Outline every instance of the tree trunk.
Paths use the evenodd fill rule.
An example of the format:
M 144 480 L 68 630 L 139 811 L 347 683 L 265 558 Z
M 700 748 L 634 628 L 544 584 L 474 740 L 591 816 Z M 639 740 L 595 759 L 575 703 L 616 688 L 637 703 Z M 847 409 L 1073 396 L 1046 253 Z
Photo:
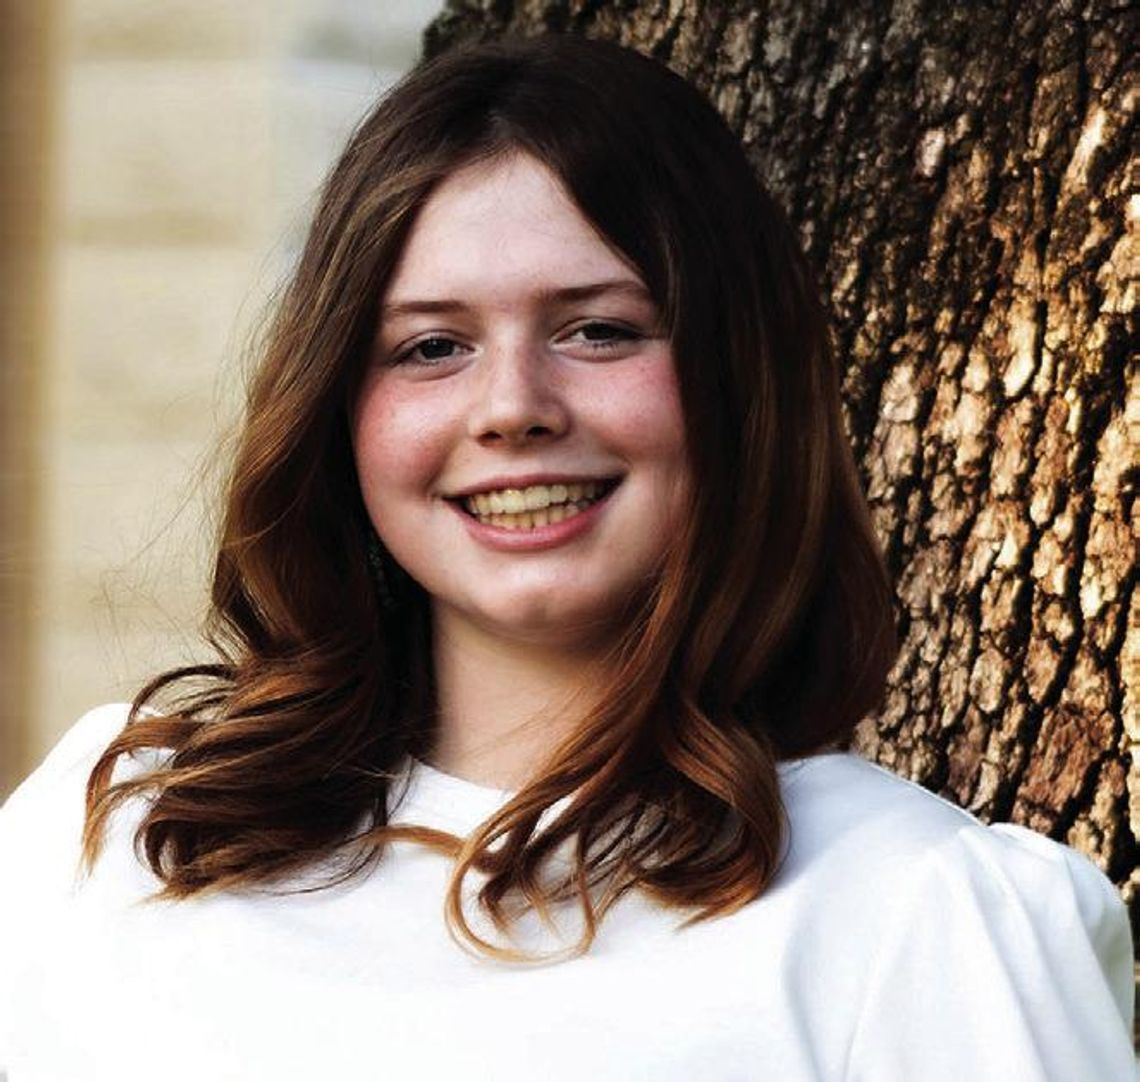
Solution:
M 1140 630 L 1137 626 L 1135 485 L 1140 444 L 1140 369 L 1129 352 L 1140 250 L 1140 201 L 1128 189 L 1136 90 L 1133 22 L 1124 3 L 1011 0 L 985 5 L 952 5 L 923 0 L 760 0 L 756 3 L 665 0 L 453 0 L 425 35 L 428 54 L 464 38 L 556 30 L 618 40 L 664 60 L 704 89 L 742 138 L 759 174 L 795 220 L 830 299 L 846 373 L 843 389 L 848 426 L 901 606 L 901 650 L 883 709 L 858 728 L 857 750 L 989 819 L 1018 821 L 1078 847 L 1113 878 L 1136 913 L 1140 874 L 1135 871 L 1140 815 Z

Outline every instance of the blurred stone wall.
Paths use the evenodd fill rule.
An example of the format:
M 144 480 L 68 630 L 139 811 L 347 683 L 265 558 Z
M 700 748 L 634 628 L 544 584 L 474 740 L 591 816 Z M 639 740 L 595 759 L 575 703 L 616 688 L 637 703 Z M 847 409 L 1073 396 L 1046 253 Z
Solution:
M 20 715 L 3 714 L 9 752 L 0 774 L 0 795 L 35 763 L 79 713 L 100 702 L 126 699 L 156 670 L 203 656 L 196 634 L 204 608 L 211 497 L 210 451 L 236 415 L 243 377 L 242 351 L 268 296 L 295 257 L 316 188 L 344 138 L 372 99 L 418 57 L 421 30 L 441 6 L 440 0 L 70 0 L 59 0 L 52 19 L 52 114 L 46 186 L 46 303 L 42 305 L 41 354 L 29 404 L 35 519 L 26 532 L 27 604 L 19 621 L 7 620 L 4 634 L 26 634 L 26 663 L 6 680 L 19 682 Z

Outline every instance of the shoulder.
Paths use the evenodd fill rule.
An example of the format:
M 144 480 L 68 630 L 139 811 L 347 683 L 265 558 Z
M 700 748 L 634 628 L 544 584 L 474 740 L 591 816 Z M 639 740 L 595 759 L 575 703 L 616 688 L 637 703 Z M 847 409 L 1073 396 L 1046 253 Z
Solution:
M 29 803 L 38 801 L 45 791 L 52 790 L 81 774 L 85 785 L 87 775 L 99 756 L 126 725 L 130 709 L 129 704 L 115 703 L 96 707 L 79 718 L 59 739 L 40 764 L 13 793 L 3 806 L 5 813 L 11 813 Z
M 917 785 L 851 754 L 834 754 L 789 764 L 781 770 L 790 834 L 786 866 L 788 875 L 845 881 L 851 893 L 866 884 L 881 911 L 895 913 L 904 904 L 925 904 L 935 908 L 952 907 L 956 914 L 973 907 L 989 915 L 990 921 L 1007 919 L 1014 911 L 1063 932 L 1066 927 L 1083 927 L 1100 944 L 1120 946 L 1114 941 L 1128 932 L 1124 906 L 1115 888 L 1093 863 L 1073 849 L 1021 826 L 1006 823 L 987 825 L 963 809 Z
M 990 1057 L 981 1078 L 1002 1059 L 1014 1076 L 1039 1078 L 1114 1077 L 1130 1061 L 1133 990 L 1131 937 L 1125 909 L 1114 887 L 1089 860 L 1070 848 L 1014 824 L 987 825 L 942 798 L 852 755 L 827 755 L 781 768 L 791 837 L 786 875 L 809 885 L 809 896 L 833 898 L 847 935 L 864 939 L 861 1005 L 851 1059 L 855 1077 L 868 1076 L 962 1078 L 975 1051 Z M 1018 1076 L 1017 1071 L 1036 1059 L 1040 1072 Z
M 912 881 L 919 861 L 928 874 L 965 874 L 987 885 L 998 871 L 1034 890 L 1054 880 L 1069 883 L 1086 899 L 1106 894 L 1115 900 L 1115 891 L 1095 866 L 1074 850 L 1023 827 L 1010 824 L 986 825 L 962 808 L 908 780 L 850 754 L 830 754 L 786 764 L 781 768 L 782 792 L 789 822 L 789 861 L 795 865 L 856 862 L 866 871 L 890 877 L 899 872 Z
M 12 794 L 0 810 L 0 867 L 20 867 L 25 870 L 37 869 L 47 860 L 57 860 L 64 851 L 77 855 L 84 816 L 87 779 L 97 759 L 128 721 L 128 704 L 109 704 L 89 711 L 68 729 L 41 763 Z
M 952 836 L 965 827 L 981 825 L 971 814 L 925 789 L 855 755 L 836 752 L 781 764 L 781 789 L 789 821 L 793 859 L 799 850 L 813 854 L 822 847 L 835 857 L 851 847 L 882 854 L 883 858 L 904 857 Z

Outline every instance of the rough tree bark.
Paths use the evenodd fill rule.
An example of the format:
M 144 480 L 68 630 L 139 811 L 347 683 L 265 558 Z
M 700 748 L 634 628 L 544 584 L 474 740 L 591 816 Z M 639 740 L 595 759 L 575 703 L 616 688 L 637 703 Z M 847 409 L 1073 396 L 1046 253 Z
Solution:
M 857 749 L 990 820 L 1012 819 L 1077 846 L 1114 879 L 1137 914 L 1140 812 L 1140 635 L 1134 554 L 1139 528 L 1134 500 L 1140 449 L 1140 367 L 1129 350 L 1140 260 L 1140 204 L 1130 152 L 1137 93 L 1135 25 L 1125 3 L 1006 0 L 984 5 L 954 5 L 925 0 L 759 0 L 755 2 L 656 0 L 451 0 L 424 39 L 430 54 L 466 38 L 554 30 L 618 40 L 664 60 L 704 89 L 743 139 L 757 171 L 794 218 L 830 298 L 846 372 L 843 391 L 848 424 L 899 599 L 902 648 L 883 709 L 859 727 Z

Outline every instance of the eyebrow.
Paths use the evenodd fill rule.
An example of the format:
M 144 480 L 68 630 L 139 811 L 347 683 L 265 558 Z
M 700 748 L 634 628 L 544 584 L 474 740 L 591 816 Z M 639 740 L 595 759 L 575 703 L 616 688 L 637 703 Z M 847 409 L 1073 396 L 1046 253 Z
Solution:
M 601 295 L 615 293 L 631 295 L 639 300 L 652 302 L 652 298 L 644 285 L 632 279 L 617 279 L 592 283 L 538 291 L 534 298 L 545 303 L 569 303 L 593 299 Z M 458 312 L 468 310 L 471 306 L 457 299 L 408 299 L 389 302 L 382 306 L 380 316 L 385 319 L 406 315 Z

